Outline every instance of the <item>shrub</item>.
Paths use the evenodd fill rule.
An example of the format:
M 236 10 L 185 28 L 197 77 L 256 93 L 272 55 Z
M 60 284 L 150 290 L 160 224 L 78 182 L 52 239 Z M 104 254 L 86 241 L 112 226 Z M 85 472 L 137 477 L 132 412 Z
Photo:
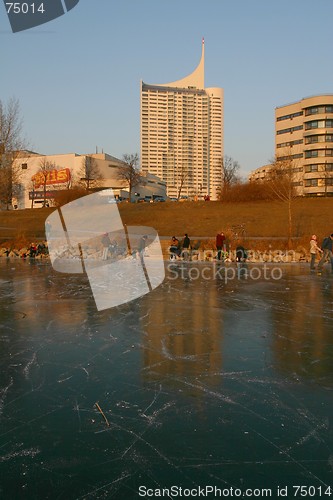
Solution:
M 221 201 L 230 202 L 240 202 L 257 201 L 268 200 L 272 199 L 272 195 L 271 191 L 268 187 L 267 183 L 262 181 L 251 181 L 253 182 L 238 183 L 231 186 L 222 193 L 221 197 Z
M 87 194 L 87 191 L 80 187 L 75 187 L 75 188 L 64 190 L 60 190 L 55 194 L 54 199 L 54 206 L 59 207 L 84 196 Z

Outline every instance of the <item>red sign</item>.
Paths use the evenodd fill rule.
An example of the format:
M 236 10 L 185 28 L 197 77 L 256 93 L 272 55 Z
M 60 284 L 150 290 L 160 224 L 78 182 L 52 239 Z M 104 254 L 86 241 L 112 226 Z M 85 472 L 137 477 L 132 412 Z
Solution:
M 47 185 L 46 186 L 50 185 L 68 183 L 71 178 L 70 170 L 67 168 L 59 170 L 39 171 L 31 178 L 34 183 L 35 190 L 41 186 Z

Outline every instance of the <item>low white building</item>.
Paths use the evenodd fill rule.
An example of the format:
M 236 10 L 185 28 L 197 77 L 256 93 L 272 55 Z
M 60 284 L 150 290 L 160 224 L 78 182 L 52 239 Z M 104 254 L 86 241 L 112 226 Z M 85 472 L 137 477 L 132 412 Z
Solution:
M 33 152 L 23 151 L 16 160 L 14 168 L 19 171 L 18 180 L 14 190 L 13 207 L 19 209 L 43 207 L 45 198 L 51 207 L 56 191 L 71 189 L 80 179 L 84 179 L 86 166 L 93 160 L 95 169 L 99 175 L 98 187 L 94 186 L 92 190 L 112 189 L 116 198 L 129 199 L 129 187 L 126 181 L 120 178 L 119 173 L 122 168 L 126 168 L 126 163 L 106 153 L 101 153 L 82 155 L 74 153 L 55 155 L 43 155 Z M 166 197 L 166 183 L 154 175 L 148 173 L 140 175 L 140 182 L 132 189 L 132 200 L 160 196 Z M 47 164 L 47 173 L 45 170 Z M 44 173 L 42 171 L 44 166 Z

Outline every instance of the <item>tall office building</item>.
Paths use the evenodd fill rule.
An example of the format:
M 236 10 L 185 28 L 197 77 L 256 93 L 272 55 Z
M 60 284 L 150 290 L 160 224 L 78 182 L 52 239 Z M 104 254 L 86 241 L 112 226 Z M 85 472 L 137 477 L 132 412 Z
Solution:
M 141 82 L 141 156 L 142 170 L 156 175 L 165 181 L 167 185 L 167 193 L 169 197 L 188 196 L 195 196 L 202 197 L 208 194 L 213 199 L 217 198 L 222 179 L 223 137 L 223 88 L 204 88 L 204 41 L 203 39 L 201 59 L 198 66 L 191 74 L 180 80 L 165 84 L 152 85 Z

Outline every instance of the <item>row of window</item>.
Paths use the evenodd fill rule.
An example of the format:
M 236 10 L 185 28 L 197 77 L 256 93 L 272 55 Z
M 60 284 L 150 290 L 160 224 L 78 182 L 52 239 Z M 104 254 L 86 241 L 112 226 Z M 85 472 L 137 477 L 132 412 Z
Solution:
M 333 105 L 323 105 L 321 106 L 313 106 L 305 109 L 305 116 L 322 113 L 333 113 Z
M 331 134 L 322 134 L 318 135 L 315 135 L 309 136 L 305 138 L 305 144 L 309 144 L 325 142 L 333 142 L 333 135 Z
M 328 177 L 330 178 L 321 178 L 305 179 L 304 182 L 304 187 L 322 187 L 326 185 L 327 186 L 333 186 L 333 177 Z M 303 181 L 295 181 L 291 184 L 296 187 L 299 186 L 303 186 Z
M 320 150 L 306 151 L 304 155 L 306 159 L 307 158 L 328 157 L 329 157 L 333 156 L 333 149 L 322 149 Z M 299 153 L 293 155 L 279 156 L 277 160 L 282 161 L 293 159 L 298 159 L 303 158 L 303 153 Z
M 329 119 L 325 120 L 315 120 L 308 122 L 305 123 L 305 130 L 307 130 L 319 128 L 333 128 L 333 121 L 332 119 Z
M 305 180 L 305 184 L 304 182 L 305 187 L 309 187 L 328 186 L 332 186 L 333 184 L 333 178 L 327 178 L 325 179 L 309 179 Z
M 307 151 L 305 153 L 305 158 L 327 157 L 329 157 L 333 156 L 333 149 L 321 149 L 317 150 Z
M 292 159 L 296 159 L 303 158 L 303 153 L 299 153 L 299 154 L 290 155 L 278 157 L 278 160 L 282 161 Z
M 305 151 L 304 156 L 306 158 L 328 157 L 329 157 L 333 156 L 333 149 L 328 148 L 326 149 L 318 149 L 307 151 Z M 303 158 L 303 153 L 300 153 L 292 155 L 280 156 L 277 158 L 281 161 L 282 161 L 290 159 L 296 159 Z
M 319 172 L 333 172 L 333 163 L 320 163 L 316 164 L 312 164 L 306 165 L 304 167 L 304 173 Z M 256 173 L 256 178 L 261 178 L 261 179 L 265 178 L 265 174 L 269 172 L 269 168 L 267 171 L 265 169 L 260 172 Z M 295 167 L 297 168 L 293 168 L 293 173 L 303 172 L 303 167 Z
M 284 129 L 277 131 L 277 135 L 279 135 L 287 133 L 292 133 L 293 131 L 302 130 L 303 128 L 303 126 L 301 125 L 299 126 L 293 127 L 285 129 Z
M 301 112 L 296 112 L 292 114 L 285 115 L 277 118 L 277 121 L 281 121 L 294 118 L 295 117 L 302 116 L 303 114 L 302 110 Z
M 305 173 L 316 172 L 320 171 L 331 172 L 333 171 L 333 163 L 329 163 L 325 164 L 314 164 L 306 165 L 305 168 Z
M 327 119 L 325 120 L 313 120 L 305 123 L 305 130 L 308 130 L 320 128 L 333 128 L 333 120 L 331 119 Z M 279 135 L 287 133 L 292 133 L 293 131 L 302 130 L 303 126 L 301 125 L 299 126 L 293 127 L 285 129 L 279 130 L 277 131 L 277 135 Z
M 302 139 L 299 140 L 291 141 L 277 144 L 277 148 L 289 147 L 293 147 L 295 145 L 304 143 Z

